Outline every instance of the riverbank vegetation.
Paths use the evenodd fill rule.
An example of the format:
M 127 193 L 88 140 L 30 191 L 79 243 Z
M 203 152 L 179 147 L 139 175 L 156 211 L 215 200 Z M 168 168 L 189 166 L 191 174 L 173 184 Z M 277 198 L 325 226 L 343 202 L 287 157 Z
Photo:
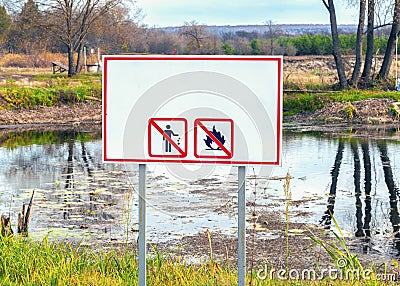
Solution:
M 50 107 L 62 105 L 73 105 L 79 103 L 100 103 L 102 95 L 101 73 L 82 73 L 73 77 L 69 77 L 65 74 L 52 74 L 49 69 L 6 69 L 0 76 L 0 109 L 12 111 L 35 109 L 39 109 L 42 107 Z M 386 98 L 395 101 L 400 101 L 400 93 L 387 88 L 378 87 L 374 89 L 367 89 L 333 90 L 329 83 L 328 75 L 322 79 L 327 82 L 326 84 L 310 80 L 306 80 L 307 74 L 293 79 L 286 79 L 284 82 L 284 94 L 283 103 L 285 116 L 314 112 L 319 109 L 323 108 L 335 103 L 350 103 L 375 98 Z M 297 69 L 289 63 L 285 66 L 284 73 L 293 77 L 292 70 Z M 318 61 L 314 58 L 310 58 L 304 57 L 302 61 L 303 65 L 309 65 Z M 323 77 L 318 76 L 314 77 L 319 81 Z M 392 107 L 387 106 L 388 114 Z
M 28 76 L 17 72 L 19 74 L 5 75 L 4 83 L 0 85 L 0 104 L 2 108 L 11 109 L 31 109 L 43 106 L 49 107 L 60 104 L 69 104 L 78 103 L 86 100 L 101 101 L 102 90 L 101 83 L 101 73 L 85 73 L 72 78 L 68 78 L 64 75 L 57 74 L 43 73 Z
M 46 238 L 40 242 L 35 242 L 28 239 L 9 237 L 0 237 L 0 281 L 2 285 L 134 285 L 138 285 L 138 269 L 136 251 L 129 247 L 104 251 L 85 248 L 78 245 L 72 246 L 64 242 L 49 242 Z M 150 254 L 147 260 L 147 285 L 233 285 L 237 284 L 237 271 L 234 264 L 219 264 L 213 260 L 198 264 L 191 265 L 180 259 L 171 257 L 154 249 Z M 354 275 L 356 268 L 351 268 L 352 277 L 340 276 L 336 270 L 335 279 L 329 276 L 323 277 L 316 276 L 316 280 L 310 279 L 306 280 L 292 279 L 287 274 L 283 274 L 285 270 L 283 267 L 281 272 L 282 276 L 279 280 L 277 269 L 271 275 L 266 269 L 258 268 L 247 275 L 248 285 L 394 285 L 394 274 L 384 273 L 385 269 L 378 269 L 384 274 L 388 281 L 380 281 L 374 278 L 379 277 L 374 268 L 368 270 L 368 280 Z
M 0 109 L 13 110 L 39 109 L 42 107 L 50 107 L 60 105 L 69 105 L 84 102 L 101 102 L 102 92 L 101 73 L 82 73 L 70 78 L 65 74 L 52 74 L 49 69 L 6 69 L 0 77 Z M 305 81 L 306 75 L 303 78 L 299 77 L 284 81 L 284 98 L 283 102 L 284 110 L 284 115 L 293 115 L 314 112 L 319 109 L 326 107 L 334 103 L 350 103 L 356 101 L 366 100 L 372 98 L 386 98 L 395 101 L 400 101 L 400 93 L 389 89 L 384 89 L 380 87 L 373 89 L 354 89 L 338 91 L 333 91 L 329 84 L 324 84 L 320 82 Z M 292 75 L 292 70 L 295 69 L 290 63 L 285 66 L 285 74 Z M 302 61 L 304 65 L 309 65 L 317 61 L 313 58 L 308 59 L 305 56 Z M 387 106 L 388 112 L 390 111 L 390 106 Z M 328 76 L 323 80 L 328 81 Z M 317 75 L 317 79 L 322 78 Z
M 283 104 L 284 108 L 284 115 L 289 116 L 304 113 L 310 113 L 334 103 L 351 103 L 355 101 L 360 101 L 375 98 L 383 98 L 392 99 L 395 101 L 400 101 L 400 92 L 387 91 L 381 90 L 376 91 L 372 90 L 349 90 L 343 91 L 334 92 L 330 91 L 308 92 L 307 91 L 301 92 L 289 92 L 284 94 L 284 100 Z M 392 107 L 387 106 L 388 114 Z
M 40 242 L 36 242 L 24 239 L 15 239 L 11 237 L 0 237 L 0 283 L 4 285 L 124 285 L 137 285 L 138 269 L 135 250 L 124 248 L 97 252 L 93 250 L 70 245 L 65 243 L 50 242 L 46 239 Z M 147 278 L 149 285 L 217 285 L 233 285 L 236 280 L 236 272 L 230 267 L 223 267 L 210 263 L 198 266 L 191 266 L 155 251 L 148 259 L 148 274 Z

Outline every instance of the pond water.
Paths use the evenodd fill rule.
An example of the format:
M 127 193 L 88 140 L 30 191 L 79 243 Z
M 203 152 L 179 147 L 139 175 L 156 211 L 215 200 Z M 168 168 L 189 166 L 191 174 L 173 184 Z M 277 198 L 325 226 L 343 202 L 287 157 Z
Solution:
M 360 248 L 371 249 L 394 256 L 400 255 L 399 179 L 400 171 L 400 130 L 394 129 L 369 131 L 361 135 L 353 129 L 341 135 L 285 129 L 284 134 L 282 167 L 271 167 L 261 171 L 247 167 L 247 195 L 249 215 L 254 201 L 259 210 L 272 211 L 285 211 L 285 197 L 283 189 L 286 173 L 290 174 L 290 187 L 292 194 L 290 212 L 291 220 L 315 224 L 325 228 L 335 227 L 330 215 L 332 212 L 345 236 L 360 239 Z M 102 143 L 100 130 L 80 131 L 47 131 L 1 132 L 0 137 L 0 214 L 9 215 L 15 227 L 22 205 L 27 203 L 35 189 L 33 209 L 29 230 L 29 235 L 38 240 L 46 236 L 53 239 L 61 240 L 66 239 L 92 245 L 107 243 L 135 242 L 137 238 L 137 166 L 132 164 L 103 164 L 101 154 Z M 201 178 L 182 179 L 176 175 L 171 167 L 159 164 L 147 166 L 147 237 L 150 242 L 162 242 L 205 231 L 206 228 L 226 234 L 237 235 L 237 167 L 221 166 L 213 167 L 211 173 Z M 196 166 L 189 167 L 192 174 L 196 174 Z M 275 236 L 266 230 L 264 236 Z

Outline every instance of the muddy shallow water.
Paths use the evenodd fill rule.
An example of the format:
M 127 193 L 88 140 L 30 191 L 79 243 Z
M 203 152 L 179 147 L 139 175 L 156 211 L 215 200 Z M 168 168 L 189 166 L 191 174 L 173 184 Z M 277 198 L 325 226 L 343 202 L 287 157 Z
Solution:
M 285 195 L 283 189 L 286 173 L 290 174 L 291 197 L 289 211 L 291 226 L 290 232 L 293 237 L 301 235 L 305 230 L 305 224 L 327 229 L 335 227 L 329 213 L 333 214 L 345 236 L 352 240 L 352 246 L 355 250 L 369 254 L 396 257 L 400 255 L 399 213 L 400 131 L 394 128 L 373 130 L 363 133 L 354 129 L 348 130 L 340 135 L 315 131 L 305 128 L 286 128 L 284 133 L 282 166 L 260 169 L 248 167 L 246 187 L 249 240 L 254 226 L 252 213 L 256 215 L 256 237 L 259 242 L 267 243 L 282 237 L 284 230 Z M 128 242 L 135 244 L 137 237 L 137 165 L 127 164 L 103 164 L 101 157 L 101 131 L 97 129 L 83 131 L 51 131 L 3 132 L 0 137 L 0 213 L 10 215 L 14 226 L 23 203 L 28 202 L 33 190 L 35 191 L 33 211 L 29 231 L 32 238 L 39 239 L 48 236 L 52 239 L 74 241 L 89 245 L 110 245 Z M 226 236 L 232 245 L 237 229 L 237 168 L 228 166 L 211 167 L 206 175 L 198 177 L 197 166 L 188 166 L 189 179 L 182 179 L 170 165 L 148 165 L 147 172 L 147 238 L 150 243 L 157 243 L 171 248 L 183 243 L 188 246 L 188 252 L 199 239 L 207 246 L 204 234 L 207 228 L 217 237 Z M 226 240 L 221 247 L 229 251 Z

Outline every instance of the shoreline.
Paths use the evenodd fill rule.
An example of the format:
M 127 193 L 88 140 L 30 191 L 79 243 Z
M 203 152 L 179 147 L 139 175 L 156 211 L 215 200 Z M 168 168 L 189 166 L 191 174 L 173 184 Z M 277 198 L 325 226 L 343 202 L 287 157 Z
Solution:
M 283 116 L 283 125 L 284 129 L 304 131 L 307 132 L 320 131 L 332 134 L 342 134 L 350 129 L 359 135 L 370 135 L 370 131 L 374 130 L 378 132 L 392 128 L 400 128 L 400 115 L 396 116 L 389 112 L 389 107 L 394 101 L 386 99 L 369 99 L 352 103 L 355 109 L 353 118 L 349 118 L 343 110 L 349 103 L 333 103 L 321 109 L 311 112 L 299 114 L 292 116 Z M 10 110 L 4 109 L 0 110 L 0 130 L 47 130 L 84 129 L 102 126 L 102 106 L 101 102 L 87 100 L 83 102 L 72 104 L 62 104 L 50 107 L 45 107 L 41 106 L 35 109 L 18 109 Z
M 6 109 L 0 110 L 0 129 L 13 129 L 26 128 L 26 127 L 34 129 L 65 127 L 71 127 L 76 128 L 85 125 L 101 125 L 102 121 L 102 107 L 101 103 L 93 101 L 84 101 L 84 102 L 72 104 L 62 104 L 50 107 L 45 107 L 41 106 L 35 109 L 24 109 L 8 110 Z

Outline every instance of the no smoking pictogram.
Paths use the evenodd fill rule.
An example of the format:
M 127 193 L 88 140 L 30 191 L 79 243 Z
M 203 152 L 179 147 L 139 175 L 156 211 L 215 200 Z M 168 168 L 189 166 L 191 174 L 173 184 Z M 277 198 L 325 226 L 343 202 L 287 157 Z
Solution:
M 194 123 L 194 154 L 196 158 L 208 158 L 229 159 L 233 157 L 234 148 L 234 123 L 232 119 L 214 118 L 197 118 Z

